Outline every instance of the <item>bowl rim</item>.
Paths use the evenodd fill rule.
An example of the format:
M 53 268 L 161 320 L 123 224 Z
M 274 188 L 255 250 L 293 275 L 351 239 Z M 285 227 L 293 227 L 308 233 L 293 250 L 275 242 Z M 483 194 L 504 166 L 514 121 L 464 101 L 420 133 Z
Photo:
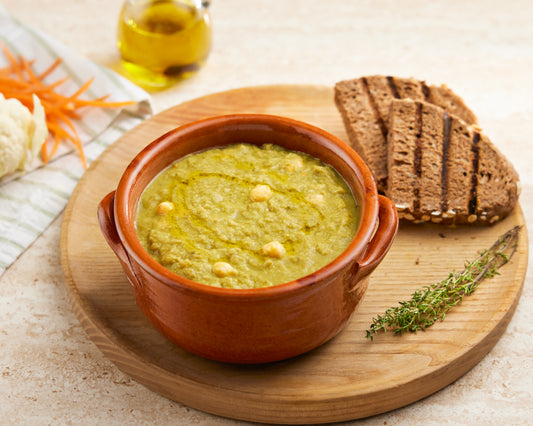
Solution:
M 117 232 L 128 256 L 136 261 L 142 269 L 167 286 L 177 289 L 194 291 L 206 296 L 231 298 L 264 298 L 279 297 L 291 292 L 310 288 L 342 270 L 358 256 L 363 254 L 377 226 L 379 205 L 377 188 L 371 172 L 360 156 L 348 145 L 339 138 L 316 126 L 291 118 L 268 114 L 243 113 L 212 116 L 181 125 L 156 138 L 137 154 L 125 169 L 116 189 L 114 203 L 114 215 Z M 217 287 L 187 279 L 167 269 L 150 256 L 138 239 L 135 227 L 135 218 L 128 220 L 130 208 L 129 192 L 136 183 L 137 178 L 155 155 L 173 143 L 177 138 L 223 126 L 240 125 L 267 125 L 274 122 L 308 135 L 321 138 L 328 142 L 328 150 L 336 156 L 346 155 L 352 164 L 347 164 L 359 180 L 362 190 L 361 199 L 365 201 L 357 231 L 349 245 L 332 261 L 310 274 L 295 280 L 267 287 L 238 289 Z M 133 226 L 123 229 L 124 222 Z M 219 146 L 226 146 L 231 144 L 224 143 Z

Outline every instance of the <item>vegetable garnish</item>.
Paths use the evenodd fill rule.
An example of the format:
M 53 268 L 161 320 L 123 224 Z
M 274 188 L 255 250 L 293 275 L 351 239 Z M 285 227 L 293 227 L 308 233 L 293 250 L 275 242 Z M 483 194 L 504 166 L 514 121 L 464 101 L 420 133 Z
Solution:
M 0 92 L 0 179 L 5 175 L 13 173 L 18 170 L 24 170 L 29 163 L 35 158 L 44 140 L 46 140 L 48 133 L 46 122 L 45 112 L 37 96 L 33 94 L 33 113 L 17 99 L 11 98 L 6 100 Z
M 366 337 L 373 340 L 373 335 L 381 331 L 393 330 L 395 334 L 401 335 L 405 331 L 414 332 L 428 328 L 435 323 L 438 319 L 443 320 L 450 309 L 462 302 L 464 296 L 472 294 L 484 278 L 491 278 L 498 274 L 498 269 L 510 260 L 517 249 L 520 226 L 515 226 L 497 239 L 497 240 L 489 249 L 485 250 L 472 262 L 467 262 L 463 271 L 458 273 L 452 272 L 446 279 L 413 292 L 411 300 L 400 302 L 398 306 L 388 308 L 383 315 L 378 315 L 373 321 L 366 333 Z
M 37 96 L 45 110 L 47 127 L 53 142 L 50 151 L 46 140 L 42 141 L 41 150 L 41 158 L 46 164 L 56 152 L 61 141 L 70 141 L 78 151 L 84 167 L 88 167 L 86 161 L 81 140 L 72 121 L 82 118 L 80 109 L 86 107 L 111 108 L 117 108 L 135 104 L 135 102 L 106 102 L 108 95 L 95 100 L 86 100 L 78 98 L 92 85 L 93 79 L 88 80 L 73 95 L 65 96 L 55 91 L 58 87 L 69 80 L 69 76 L 48 84 L 44 83 L 44 79 L 52 73 L 62 62 L 59 57 L 50 67 L 37 76 L 32 69 L 33 61 L 29 61 L 21 55 L 17 58 L 5 45 L 1 44 L 2 50 L 10 65 L 0 69 L 0 91 L 6 99 L 11 98 L 17 99 L 32 112 L 33 108 L 33 95 Z

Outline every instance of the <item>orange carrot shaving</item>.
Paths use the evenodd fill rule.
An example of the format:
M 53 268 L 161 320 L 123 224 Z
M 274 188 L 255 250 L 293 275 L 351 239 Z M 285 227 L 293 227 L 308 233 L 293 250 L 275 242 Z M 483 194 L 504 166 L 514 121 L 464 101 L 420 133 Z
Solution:
M 21 66 L 9 49 L 4 45 L 2 45 L 2 49 L 4 53 L 10 64 L 10 67 L 13 73 L 14 73 L 21 79 L 23 79 L 22 67 Z
M 62 141 L 69 141 L 76 148 L 85 169 L 87 165 L 82 143 L 73 121 L 81 118 L 80 109 L 89 107 L 106 108 L 118 108 L 134 104 L 136 102 L 107 102 L 108 95 L 92 100 L 79 99 L 81 95 L 85 93 L 93 82 L 93 78 L 89 79 L 71 95 L 62 95 L 54 90 L 67 81 L 69 77 L 62 78 L 52 83 L 45 83 L 44 79 L 51 75 L 62 62 L 61 57 L 56 60 L 44 71 L 38 75 L 32 70 L 33 60 L 28 60 L 21 55 L 17 58 L 6 45 L 0 44 L 1 48 L 10 65 L 0 68 L 0 91 L 6 99 L 11 98 L 16 98 L 29 109 L 33 111 L 33 94 L 37 95 L 45 111 L 47 127 L 53 143 L 49 151 L 47 141 L 43 141 L 41 148 L 41 155 L 43 162 L 47 163 L 53 157 Z
M 62 61 L 60 58 L 59 58 L 54 61 L 54 62 L 50 67 L 38 76 L 38 79 L 42 81 L 58 67 Z

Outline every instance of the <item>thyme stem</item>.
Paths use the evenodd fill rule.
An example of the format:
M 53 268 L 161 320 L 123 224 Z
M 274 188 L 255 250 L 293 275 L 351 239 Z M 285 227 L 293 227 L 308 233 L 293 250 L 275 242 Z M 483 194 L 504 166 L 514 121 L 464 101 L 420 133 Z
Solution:
M 510 260 L 517 249 L 520 226 L 515 226 L 497 239 L 495 243 L 488 249 L 481 252 L 479 256 L 471 262 L 467 262 L 463 271 L 458 273 L 453 272 L 446 278 L 440 282 L 421 288 L 412 293 L 410 300 L 400 302 L 397 306 L 389 308 L 382 314 L 372 319 L 372 323 L 366 333 L 366 337 L 372 340 L 374 335 L 380 331 L 385 332 L 389 329 L 399 335 L 406 331 L 413 332 L 426 329 L 435 323 L 438 319 L 443 320 L 450 309 L 462 302 L 464 296 L 468 296 L 474 292 L 482 280 L 486 278 L 491 278 L 498 274 L 498 269 Z

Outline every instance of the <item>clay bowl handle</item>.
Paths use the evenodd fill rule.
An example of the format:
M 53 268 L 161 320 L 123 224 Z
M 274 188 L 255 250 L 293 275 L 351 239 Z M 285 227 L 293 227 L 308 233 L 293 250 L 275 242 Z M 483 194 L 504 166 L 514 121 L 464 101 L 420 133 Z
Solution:
M 359 266 L 357 276 L 360 279 L 370 274 L 378 265 L 387 253 L 398 230 L 398 216 L 397 211 L 393 202 L 382 195 L 378 195 L 379 207 L 379 223 L 377 229 L 370 242 L 363 258 L 358 264 Z
M 141 287 L 140 283 L 133 271 L 130 259 L 120 239 L 116 226 L 114 215 L 114 209 L 115 191 L 112 191 L 104 197 L 98 205 L 97 216 L 99 225 L 107 242 L 119 260 L 132 286 Z

